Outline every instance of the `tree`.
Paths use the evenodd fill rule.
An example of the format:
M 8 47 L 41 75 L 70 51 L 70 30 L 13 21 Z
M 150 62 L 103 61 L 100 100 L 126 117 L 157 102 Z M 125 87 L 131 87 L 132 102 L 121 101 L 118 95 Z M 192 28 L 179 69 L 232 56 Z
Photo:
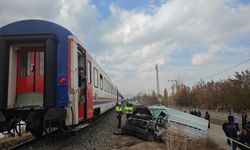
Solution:
M 158 104 L 159 104 L 158 97 L 155 91 L 153 89 L 151 98 L 150 103 L 151 105 Z
M 167 106 L 168 104 L 168 93 L 166 87 L 164 90 L 163 101 L 163 105 Z
M 156 92 L 153 90 L 152 93 L 152 97 L 156 97 L 157 98 Z
M 250 103 L 249 99 L 250 95 L 250 70 L 240 72 L 236 72 L 233 79 L 227 78 L 229 79 L 221 80 L 216 82 L 212 81 L 206 83 L 203 81 L 201 81 L 193 87 L 191 91 L 191 95 L 192 105 L 197 106 L 208 108 L 222 108 L 227 110 L 231 110 L 232 109 L 239 112 L 247 109 L 250 108 Z
M 176 103 L 180 106 L 183 106 L 188 107 L 189 105 L 189 99 L 190 95 L 189 88 L 187 86 L 183 85 L 181 85 L 177 93 L 176 94 L 175 99 Z
M 158 97 L 155 91 L 152 91 L 152 95 L 147 95 L 146 93 L 142 94 L 144 93 L 138 93 L 134 98 L 134 99 L 138 99 L 138 98 L 143 101 L 142 104 L 145 105 L 152 105 L 159 104 Z

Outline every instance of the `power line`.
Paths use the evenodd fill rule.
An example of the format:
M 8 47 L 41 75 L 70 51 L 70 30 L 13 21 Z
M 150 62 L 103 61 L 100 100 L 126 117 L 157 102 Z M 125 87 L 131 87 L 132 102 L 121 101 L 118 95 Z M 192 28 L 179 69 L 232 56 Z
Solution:
M 247 45 L 245 44 L 248 44 L 250 36 L 249 38 L 249 35 L 247 36 L 243 39 L 239 41 L 232 46 L 226 49 L 226 51 L 220 56 L 220 60 L 214 61 L 217 62 L 221 61 L 221 57 L 222 58 L 228 54 L 231 53 L 234 48 L 241 49 Z M 236 65 L 222 71 L 214 74 L 203 79 L 204 80 L 206 80 L 210 78 L 214 77 L 221 74 L 234 68 L 249 61 L 250 60 L 248 57 L 248 59 Z M 194 85 L 196 82 L 198 81 L 194 82 Z
M 205 78 L 203 79 L 206 80 L 210 78 L 214 77 L 221 74 L 230 70 L 243 64 L 248 62 L 250 59 L 249 57 L 247 60 L 245 60 L 238 64 L 226 69 L 222 71 L 212 75 Z
M 240 48 L 246 46 L 246 43 L 247 45 L 250 39 L 249 35 L 248 37 L 247 35 L 246 38 L 239 41 L 230 47 L 226 49 L 226 51 L 222 54 L 221 58 L 222 57 L 231 52 L 233 51 L 230 51 L 236 48 L 236 47 Z

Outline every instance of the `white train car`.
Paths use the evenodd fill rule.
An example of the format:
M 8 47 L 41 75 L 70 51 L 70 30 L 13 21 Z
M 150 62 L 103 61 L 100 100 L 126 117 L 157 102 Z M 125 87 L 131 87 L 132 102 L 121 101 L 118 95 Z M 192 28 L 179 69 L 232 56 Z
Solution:
M 0 121 L 0 132 L 10 132 L 16 128 L 20 121 L 25 121 L 28 130 L 35 136 L 41 136 L 45 128 L 56 126 L 62 128 L 66 126 L 71 126 L 86 122 L 112 108 L 118 100 L 122 96 L 115 85 L 107 74 L 84 47 L 84 45 L 67 29 L 57 24 L 42 20 L 21 20 L 23 21 L 14 22 L 0 28 Z

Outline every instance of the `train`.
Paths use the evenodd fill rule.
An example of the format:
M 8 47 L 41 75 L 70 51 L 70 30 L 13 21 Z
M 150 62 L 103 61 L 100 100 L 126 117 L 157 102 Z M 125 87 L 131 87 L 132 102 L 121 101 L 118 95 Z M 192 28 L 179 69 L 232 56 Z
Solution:
M 68 131 L 74 126 L 88 123 L 96 117 L 113 108 L 118 101 L 123 98 L 122 94 L 108 75 L 91 55 L 89 51 L 85 47 L 70 31 L 62 26 L 52 22 L 44 20 L 22 20 L 5 25 L 0 28 L 0 133 L 11 133 L 15 132 L 20 133 L 17 127 L 21 122 L 25 122 L 26 130 L 30 132 L 36 137 L 42 136 L 44 132 L 53 127 L 57 127 L 63 131 Z

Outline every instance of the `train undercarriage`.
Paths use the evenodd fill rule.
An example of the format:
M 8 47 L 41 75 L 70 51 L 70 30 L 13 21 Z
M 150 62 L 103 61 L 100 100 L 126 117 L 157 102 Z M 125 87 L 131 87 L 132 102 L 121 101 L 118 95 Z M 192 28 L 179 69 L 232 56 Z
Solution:
M 21 136 L 21 128 L 25 126 L 25 130 L 31 132 L 33 136 L 38 137 L 42 136 L 44 132 L 48 133 L 52 131 L 52 128 L 58 128 L 65 132 L 69 129 L 65 124 L 66 112 L 67 111 L 63 108 L 51 108 L 47 109 L 36 109 L 38 110 L 32 109 L 20 109 L 22 110 L 14 109 L 2 109 L 0 112 L 0 132 L 9 134 L 13 136 L 17 134 L 17 135 Z

